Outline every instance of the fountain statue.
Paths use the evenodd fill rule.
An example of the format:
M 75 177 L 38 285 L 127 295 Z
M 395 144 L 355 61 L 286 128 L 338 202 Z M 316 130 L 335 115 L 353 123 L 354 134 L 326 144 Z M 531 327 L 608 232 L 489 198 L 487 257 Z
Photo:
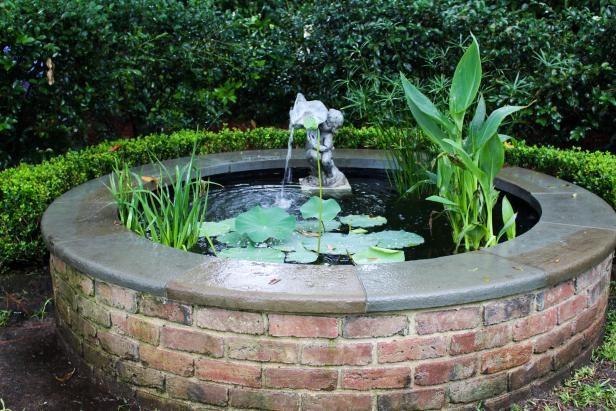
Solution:
M 310 176 L 300 179 L 300 185 L 303 189 L 314 190 L 319 188 L 318 170 L 320 166 L 322 188 L 331 191 L 352 191 L 346 176 L 335 166 L 333 159 L 333 137 L 335 133 L 343 124 L 343 115 L 339 110 L 329 109 L 320 101 L 307 101 L 302 93 L 298 93 L 293 107 L 290 111 L 290 126 L 291 130 L 302 127 L 306 129 L 306 158 L 310 166 Z

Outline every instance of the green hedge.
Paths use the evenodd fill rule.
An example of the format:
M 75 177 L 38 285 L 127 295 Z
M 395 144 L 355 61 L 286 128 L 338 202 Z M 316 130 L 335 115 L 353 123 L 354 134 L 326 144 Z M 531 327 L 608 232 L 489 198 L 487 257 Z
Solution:
M 73 151 L 37 165 L 24 164 L 0 172 L 0 271 L 11 264 L 40 259 L 44 254 L 45 249 L 40 233 L 40 220 L 47 206 L 57 197 L 72 188 L 91 179 L 111 172 L 115 159 L 119 156 L 131 165 L 144 164 L 152 161 L 153 156 L 161 160 L 190 155 L 194 143 L 197 143 L 199 154 L 252 149 L 266 149 L 286 147 L 288 139 L 288 130 L 261 128 L 244 132 L 227 129 L 216 133 L 210 132 L 181 131 L 168 135 L 158 134 L 136 139 L 112 141 L 78 151 Z M 377 134 L 375 129 L 365 129 L 359 130 L 344 128 L 337 134 L 337 146 L 359 148 L 377 147 Z M 295 138 L 296 143 L 301 147 L 305 135 L 299 131 Z M 121 146 L 116 151 L 111 150 L 116 144 Z
M 199 154 L 237 150 L 283 148 L 287 145 L 288 131 L 279 129 L 260 128 L 248 131 L 226 130 L 217 133 L 211 132 L 179 131 L 170 135 L 158 134 L 136 139 L 112 141 L 78 151 L 73 151 L 37 165 L 23 165 L 0 172 L 0 272 L 10 265 L 41 260 L 45 255 L 45 248 L 40 233 L 40 220 L 47 206 L 56 198 L 73 187 L 94 178 L 110 172 L 118 155 L 131 165 L 150 163 L 153 155 L 162 160 L 182 156 L 189 155 L 196 141 Z M 564 178 L 591 190 L 616 207 L 616 156 L 607 153 L 532 147 L 519 143 L 507 152 L 507 161 L 512 164 L 531 168 Z M 343 127 L 336 136 L 336 147 L 357 148 L 385 148 L 377 130 L 373 128 L 356 129 Z M 297 146 L 302 147 L 305 134 L 298 132 L 295 139 Z

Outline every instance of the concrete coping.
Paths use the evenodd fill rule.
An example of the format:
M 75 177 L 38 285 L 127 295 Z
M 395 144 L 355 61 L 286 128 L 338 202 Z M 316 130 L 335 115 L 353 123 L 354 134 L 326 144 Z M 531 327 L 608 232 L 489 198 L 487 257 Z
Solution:
M 508 166 L 498 175 L 497 188 L 523 198 L 542 215 L 537 224 L 521 236 L 491 248 L 449 256 L 391 264 L 355 266 L 325 266 L 261 263 L 224 259 L 182 251 L 154 243 L 129 231 L 117 221 L 117 209 L 107 188 L 109 175 L 92 180 L 69 191 L 54 201 L 45 213 L 41 224 L 44 238 L 50 251 L 78 270 L 97 279 L 186 303 L 242 310 L 324 314 L 352 314 L 450 306 L 503 297 L 549 286 L 572 278 L 596 265 L 608 256 L 616 246 L 616 214 L 610 205 L 589 191 L 568 182 L 526 169 Z M 196 164 L 207 177 L 228 173 L 284 168 L 286 150 L 266 150 L 214 154 L 198 158 Z M 376 150 L 336 150 L 336 162 L 339 167 L 383 170 L 389 166 L 384 153 Z M 291 160 L 292 167 L 304 167 L 303 151 L 295 150 Z M 157 174 L 155 165 L 146 165 L 135 169 L 145 175 Z M 184 164 L 187 157 L 164 162 L 167 167 Z

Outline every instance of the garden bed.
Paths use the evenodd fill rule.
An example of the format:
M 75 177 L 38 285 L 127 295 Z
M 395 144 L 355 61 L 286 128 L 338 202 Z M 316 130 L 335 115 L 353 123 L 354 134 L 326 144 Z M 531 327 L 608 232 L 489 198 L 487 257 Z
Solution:
M 100 378 L 117 390 L 169 408 L 194 407 L 200 403 L 245 408 L 315 409 L 396 409 L 402 404 L 422 409 L 469 405 L 484 400 L 489 408 L 499 409 L 563 378 L 572 366 L 585 361 L 600 337 L 607 297 L 612 254 L 616 241 L 616 218 L 611 207 L 590 192 L 555 178 L 519 168 L 507 168 L 500 173 L 499 187 L 525 199 L 542 214 L 538 224 L 519 238 L 486 250 L 445 257 L 379 266 L 349 266 L 327 267 L 268 264 L 226 260 L 179 251 L 152 243 L 120 227 L 103 177 L 70 191 L 53 203 L 42 221 L 44 237 L 50 249 L 59 328 L 65 346 Z M 199 161 L 205 175 L 282 167 L 285 158 L 281 151 L 216 154 Z M 337 150 L 337 164 L 343 167 L 383 169 L 388 164 L 380 152 Z M 146 165 L 142 174 L 152 173 Z

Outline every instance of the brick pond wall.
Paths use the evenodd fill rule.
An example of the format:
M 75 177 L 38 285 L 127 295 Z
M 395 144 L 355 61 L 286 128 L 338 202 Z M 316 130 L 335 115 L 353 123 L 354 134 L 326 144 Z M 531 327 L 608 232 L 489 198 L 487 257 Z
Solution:
M 60 340 L 86 370 L 121 396 L 136 397 L 141 404 L 167 410 L 208 410 L 220 408 L 290 410 L 417 410 L 448 409 L 473 410 L 478 401 L 483 401 L 487 409 L 501 409 L 559 381 L 574 367 L 588 360 L 592 349 L 600 342 L 608 295 L 612 256 L 595 267 L 571 280 L 534 292 L 454 307 L 356 315 L 320 316 L 227 310 L 181 303 L 99 281 L 77 271 L 52 255 L 51 264 Z

